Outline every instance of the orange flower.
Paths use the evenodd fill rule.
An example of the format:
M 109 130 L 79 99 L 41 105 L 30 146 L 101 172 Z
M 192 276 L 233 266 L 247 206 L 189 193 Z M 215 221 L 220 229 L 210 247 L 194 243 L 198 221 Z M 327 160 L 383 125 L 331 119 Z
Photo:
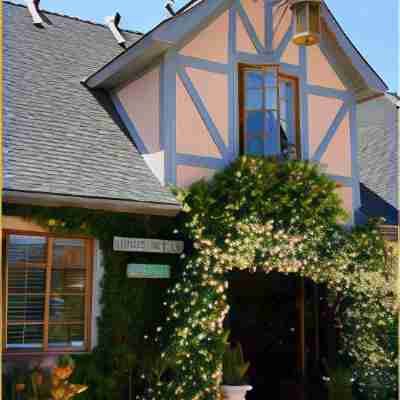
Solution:
M 61 380 L 65 380 L 69 378 L 72 375 L 73 371 L 73 367 L 71 366 L 67 366 L 65 367 L 58 367 L 54 368 L 53 373 L 53 375 L 57 378 Z
M 23 392 L 25 389 L 25 384 L 21 383 L 17 383 L 15 386 L 16 393 L 17 392 Z

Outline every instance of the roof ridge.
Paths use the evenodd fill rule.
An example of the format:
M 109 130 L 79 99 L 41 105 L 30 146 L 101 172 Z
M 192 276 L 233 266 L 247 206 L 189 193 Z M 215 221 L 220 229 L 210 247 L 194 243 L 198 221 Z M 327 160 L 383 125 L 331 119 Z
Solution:
M 40 9 L 39 11 L 46 14 L 53 15 L 65 18 L 71 19 L 76 21 L 93 25 L 109 29 L 108 26 L 102 23 L 94 21 L 82 19 L 82 18 L 75 16 L 71 16 L 66 14 L 62 14 L 54 11 L 44 10 L 46 9 Z M 24 8 L 27 9 L 27 5 L 20 3 L 16 3 L 10 0 L 3 0 L 3 3 L 18 7 Z M 125 32 L 139 35 L 143 36 L 144 34 L 143 32 L 135 31 L 127 29 L 121 29 L 120 28 L 121 32 Z

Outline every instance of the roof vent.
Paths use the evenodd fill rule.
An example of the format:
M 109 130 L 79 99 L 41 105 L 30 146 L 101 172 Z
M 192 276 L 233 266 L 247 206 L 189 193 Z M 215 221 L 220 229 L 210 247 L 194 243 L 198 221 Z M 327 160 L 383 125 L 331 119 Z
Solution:
M 26 1 L 28 9 L 31 15 L 33 22 L 34 25 L 37 26 L 43 26 L 43 21 L 40 15 L 39 8 L 39 6 L 40 0 L 28 0 Z
M 174 5 L 175 0 L 174 2 L 174 0 L 170 0 L 168 1 L 167 2 L 167 3 L 165 7 L 167 11 L 172 15 L 170 16 L 176 16 L 176 12 L 175 12 L 173 7 Z
M 117 40 L 118 44 L 123 46 L 125 44 L 126 40 L 122 35 L 118 27 L 121 19 L 121 15 L 117 12 L 113 17 L 109 16 L 105 18 L 105 22 L 107 26 L 108 26 L 116 40 Z

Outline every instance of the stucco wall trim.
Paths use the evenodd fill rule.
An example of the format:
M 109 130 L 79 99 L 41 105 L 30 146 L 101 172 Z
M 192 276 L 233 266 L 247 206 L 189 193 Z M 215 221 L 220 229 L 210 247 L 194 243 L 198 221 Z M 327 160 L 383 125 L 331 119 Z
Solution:
M 177 164 L 180 165 L 192 166 L 197 167 L 201 167 L 218 170 L 223 169 L 228 164 L 224 160 L 208 157 L 198 156 L 178 153 L 176 157 Z
M 214 73 L 227 74 L 229 71 L 229 66 L 226 64 L 220 63 L 213 61 L 187 56 L 178 54 L 177 59 L 179 65 L 183 66 L 187 66 L 192 68 L 201 69 L 210 72 Z

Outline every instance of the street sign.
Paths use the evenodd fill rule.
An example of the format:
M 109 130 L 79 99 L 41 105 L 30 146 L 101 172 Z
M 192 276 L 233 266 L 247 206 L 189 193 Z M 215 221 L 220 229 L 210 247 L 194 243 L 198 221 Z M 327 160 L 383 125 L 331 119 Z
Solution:
M 181 254 L 184 249 L 184 241 L 178 241 L 162 240 L 154 239 L 132 238 L 114 237 L 113 247 L 114 251 L 137 252 L 155 253 L 176 254 Z
M 154 279 L 169 279 L 171 275 L 170 266 L 168 265 L 146 264 L 128 264 L 127 269 L 127 277 L 130 278 Z

